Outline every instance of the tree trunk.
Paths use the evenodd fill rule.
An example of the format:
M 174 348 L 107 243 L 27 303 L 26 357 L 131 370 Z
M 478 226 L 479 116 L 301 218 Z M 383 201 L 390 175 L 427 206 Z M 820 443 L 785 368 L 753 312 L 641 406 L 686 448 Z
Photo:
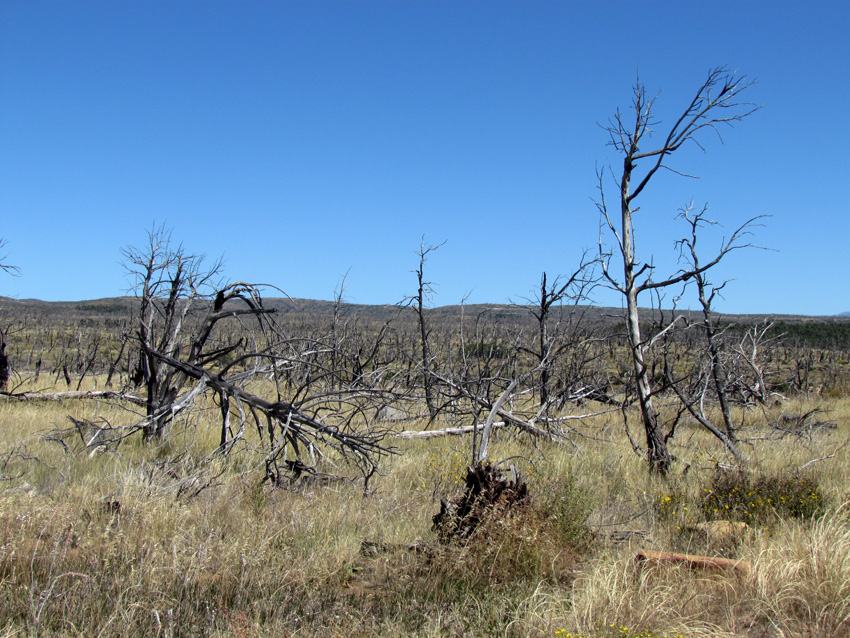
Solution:
M 6 344 L 1 330 L 0 333 L 0 391 L 4 392 L 7 391 L 8 381 L 11 375 L 11 370 L 8 357 L 6 353 Z
M 648 462 L 650 472 L 666 476 L 670 467 L 671 459 L 665 440 L 658 427 L 657 415 L 652 402 L 652 392 L 645 361 L 645 345 L 642 341 L 635 274 L 636 263 L 633 251 L 633 231 L 629 189 L 631 173 L 634 166 L 630 154 L 625 160 L 623 177 L 621 182 L 622 248 L 624 263 L 624 288 L 627 305 L 627 321 L 628 335 L 635 376 L 635 383 L 646 437 Z

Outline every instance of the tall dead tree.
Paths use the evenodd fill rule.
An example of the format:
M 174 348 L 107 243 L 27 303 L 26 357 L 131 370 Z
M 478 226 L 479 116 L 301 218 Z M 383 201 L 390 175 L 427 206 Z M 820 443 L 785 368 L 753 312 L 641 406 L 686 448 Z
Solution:
M 425 280 L 424 269 L 427 256 L 438 249 L 444 244 L 426 246 L 423 239 L 417 252 L 419 259 L 418 267 L 413 271 L 416 275 L 418 285 L 416 294 L 407 300 L 414 308 L 417 315 L 421 348 L 421 374 L 425 401 L 431 422 L 436 418 L 438 411 L 434 394 L 434 384 L 435 380 L 431 370 L 432 360 L 429 341 L 430 337 L 430 331 L 427 323 L 426 310 L 433 292 L 433 283 Z
M 617 223 L 613 219 L 606 200 L 603 173 L 598 174 L 600 197 L 597 206 L 604 222 L 616 240 L 616 249 L 622 261 L 623 279 L 614 276 L 608 267 L 608 255 L 603 247 L 601 231 L 599 245 L 605 279 L 625 298 L 627 331 L 636 389 L 646 436 L 649 471 L 665 475 L 670 468 L 671 457 L 658 423 L 658 415 L 653 403 L 653 392 L 648 359 L 654 339 L 647 339 L 642 335 L 638 297 L 645 292 L 654 293 L 689 280 L 717 264 L 724 255 L 724 251 L 704 265 L 682 270 L 670 277 L 660 280 L 653 279 L 654 267 L 651 262 L 641 262 L 637 256 L 634 240 L 634 218 L 639 209 L 635 202 L 659 170 L 663 168 L 682 175 L 667 164 L 669 157 L 690 141 L 701 148 L 700 137 L 710 131 L 720 134 L 720 126 L 733 124 L 752 114 L 758 107 L 740 100 L 742 94 L 753 83 L 721 66 L 710 71 L 692 99 L 658 145 L 649 144 L 656 123 L 653 114 L 655 99 L 648 97 L 645 87 L 639 82 L 634 85 L 630 118 L 618 111 L 605 128 L 610 138 L 609 144 L 623 155 L 622 171 L 618 180 L 620 210 Z
M 6 345 L 5 332 L 0 326 L 0 392 L 4 392 L 7 390 L 8 384 L 11 374 L 11 370 L 8 357 L 6 351 Z

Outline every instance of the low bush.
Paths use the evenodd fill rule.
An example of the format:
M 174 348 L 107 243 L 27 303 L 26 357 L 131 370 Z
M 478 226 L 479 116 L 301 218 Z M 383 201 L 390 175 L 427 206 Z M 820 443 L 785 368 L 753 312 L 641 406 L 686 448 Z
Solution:
M 655 493 L 654 508 L 657 519 L 661 521 L 678 521 L 683 525 L 692 525 L 702 521 L 720 520 L 739 521 L 758 526 L 770 526 L 779 520 L 798 519 L 811 519 L 820 515 L 828 505 L 828 500 L 815 476 L 797 472 L 769 474 L 755 474 L 745 471 L 727 471 L 719 470 L 695 494 L 685 486 L 671 485 L 668 489 Z
M 787 474 L 765 475 L 754 475 L 741 471 L 730 472 L 718 471 L 708 486 L 703 488 L 701 507 L 706 518 L 743 521 L 751 524 L 768 525 L 779 519 L 810 519 L 822 513 L 826 505 L 824 496 L 815 477 L 795 472 Z

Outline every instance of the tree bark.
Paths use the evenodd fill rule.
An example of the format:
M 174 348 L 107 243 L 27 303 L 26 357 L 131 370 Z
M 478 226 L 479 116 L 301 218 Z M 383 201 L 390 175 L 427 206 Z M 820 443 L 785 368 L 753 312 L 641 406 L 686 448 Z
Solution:
M 637 152 L 636 144 L 629 151 L 625 160 L 621 185 L 621 209 L 622 253 L 624 269 L 624 288 L 627 310 L 626 314 L 628 335 L 636 387 L 646 439 L 649 468 L 650 472 L 666 476 L 671 464 L 671 457 L 662 433 L 659 428 L 657 414 L 652 401 L 652 390 L 648 376 L 648 370 L 645 359 L 645 345 L 642 339 L 638 301 L 638 287 L 636 283 L 636 263 L 633 246 L 633 229 L 630 186 L 632 171 L 634 167 L 633 157 Z

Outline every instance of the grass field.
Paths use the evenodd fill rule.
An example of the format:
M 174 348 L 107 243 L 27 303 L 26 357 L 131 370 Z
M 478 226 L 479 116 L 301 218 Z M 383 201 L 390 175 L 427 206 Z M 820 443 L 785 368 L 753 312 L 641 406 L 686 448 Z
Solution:
M 536 441 L 507 430 L 500 431 L 490 458 L 517 464 L 531 495 L 526 506 L 496 511 L 464 542 L 440 543 L 431 522 L 443 499 L 461 490 L 470 455 L 468 438 L 452 436 L 423 441 L 387 440 L 397 453 L 385 460 L 367 498 L 353 472 L 350 480 L 307 479 L 281 489 L 263 483 L 263 452 L 250 436 L 225 459 L 217 454 L 216 413 L 198 409 L 175 423 L 165 444 L 146 444 L 136 435 L 116 446 L 86 446 L 70 419 L 106 419 L 113 425 L 133 423 L 135 416 L 126 408 L 104 402 L 0 402 L 0 636 L 570 636 L 575 637 L 850 636 L 850 445 L 850 398 L 820 398 L 816 404 L 797 399 L 748 416 L 742 436 L 749 463 L 747 472 L 717 469 L 730 463 L 712 437 L 694 426 L 682 428 L 671 442 L 675 473 L 668 481 L 648 476 L 644 459 L 634 452 L 617 413 L 583 422 L 570 445 Z M 634 558 L 643 549 L 740 559 L 749 569 L 694 570 L 685 564 L 641 564 Z M 782 432 L 768 424 L 787 412 L 803 413 L 817 406 L 826 425 Z M 711 520 L 744 521 L 749 526 L 722 538 L 697 526 Z M 328 473 L 347 474 L 326 459 Z

